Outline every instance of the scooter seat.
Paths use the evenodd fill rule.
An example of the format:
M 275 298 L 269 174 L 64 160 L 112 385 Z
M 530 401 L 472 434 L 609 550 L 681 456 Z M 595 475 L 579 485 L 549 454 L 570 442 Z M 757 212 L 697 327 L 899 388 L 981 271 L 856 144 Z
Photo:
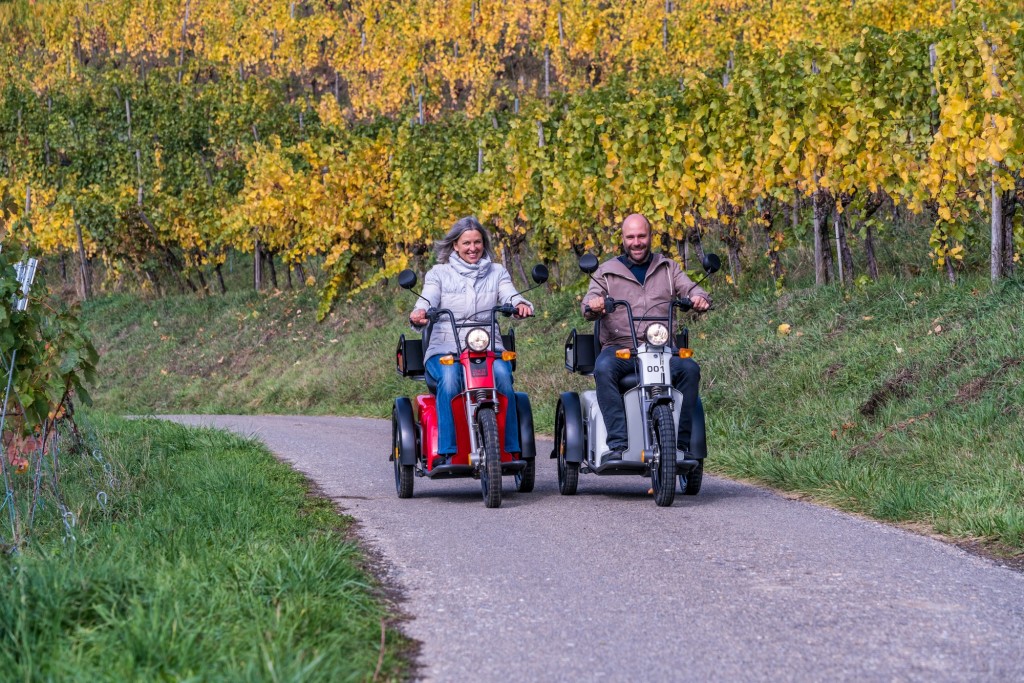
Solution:
M 619 382 L 619 390 L 623 393 L 632 389 L 639 385 L 640 381 L 640 375 L 636 372 L 630 372 L 621 378 Z

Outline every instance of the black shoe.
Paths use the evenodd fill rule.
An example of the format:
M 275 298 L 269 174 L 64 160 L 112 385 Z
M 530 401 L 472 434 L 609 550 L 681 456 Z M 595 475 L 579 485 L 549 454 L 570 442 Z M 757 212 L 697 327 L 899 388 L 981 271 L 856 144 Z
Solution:
M 450 464 L 454 456 L 453 454 L 438 454 L 436 458 L 434 459 L 432 469 L 435 469 L 442 466 L 446 466 Z
M 601 463 L 609 460 L 622 460 L 625 450 L 626 449 L 611 449 L 602 454 L 601 459 Z

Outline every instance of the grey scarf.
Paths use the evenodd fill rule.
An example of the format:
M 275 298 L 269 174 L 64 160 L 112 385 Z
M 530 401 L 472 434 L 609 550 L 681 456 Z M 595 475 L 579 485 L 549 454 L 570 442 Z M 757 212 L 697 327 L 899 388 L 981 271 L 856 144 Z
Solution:
M 449 257 L 449 264 L 459 275 L 467 278 L 475 282 L 480 279 L 486 276 L 490 268 L 491 262 L 487 256 L 482 256 L 478 262 L 474 264 L 466 263 L 457 253 L 453 252 Z

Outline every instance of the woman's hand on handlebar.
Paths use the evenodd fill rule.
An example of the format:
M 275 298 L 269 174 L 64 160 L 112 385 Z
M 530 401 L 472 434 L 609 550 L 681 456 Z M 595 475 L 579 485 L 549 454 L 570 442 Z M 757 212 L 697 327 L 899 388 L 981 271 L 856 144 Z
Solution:
M 427 314 L 424 309 L 416 309 L 409 315 L 409 320 L 412 325 L 416 327 L 421 327 L 426 325 L 428 321 Z
M 700 312 L 707 311 L 710 307 L 710 302 L 703 297 L 699 296 L 693 296 L 691 300 L 693 310 Z

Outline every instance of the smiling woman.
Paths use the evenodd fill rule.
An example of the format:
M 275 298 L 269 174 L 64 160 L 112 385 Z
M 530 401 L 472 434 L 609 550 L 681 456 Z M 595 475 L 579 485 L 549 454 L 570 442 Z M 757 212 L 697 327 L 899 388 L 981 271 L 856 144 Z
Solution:
M 413 326 L 425 330 L 428 341 L 424 353 L 426 371 L 437 384 L 437 400 L 439 433 L 438 456 L 453 456 L 457 448 L 451 400 L 463 390 L 462 368 L 455 365 L 445 365 L 440 361 L 443 356 L 457 353 L 463 341 L 455 338 L 455 329 L 472 320 L 479 311 L 490 311 L 494 305 L 510 303 L 516 306 L 518 318 L 533 316 L 533 305 L 518 293 L 507 270 L 501 265 L 493 262 L 494 255 L 489 235 L 476 218 L 470 216 L 459 219 L 442 239 L 435 244 L 438 263 L 426 274 L 421 298 L 431 308 L 444 308 L 453 311 L 455 327 L 447 325 L 427 326 L 427 310 L 419 306 L 408 316 Z M 507 361 L 496 359 L 493 365 L 495 388 L 506 397 L 508 406 L 505 423 L 504 450 L 509 453 L 520 453 L 518 418 L 516 411 L 511 367 Z M 498 352 L 505 350 L 498 335 L 495 346 Z

